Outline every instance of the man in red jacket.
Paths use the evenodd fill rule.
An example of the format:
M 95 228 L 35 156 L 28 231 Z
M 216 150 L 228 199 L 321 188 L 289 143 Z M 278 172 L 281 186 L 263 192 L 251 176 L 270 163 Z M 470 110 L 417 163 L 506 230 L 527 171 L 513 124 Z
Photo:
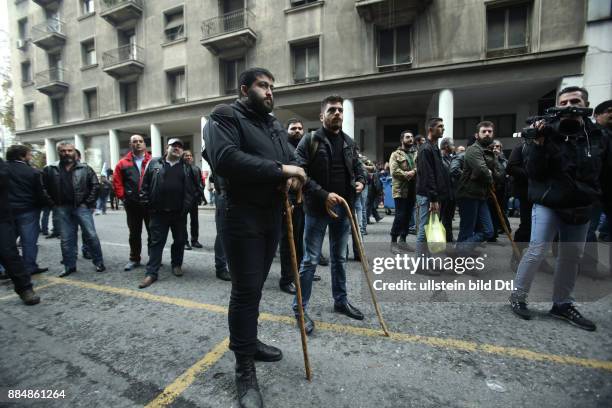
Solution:
M 140 189 L 147 164 L 151 158 L 151 154 L 146 150 L 146 146 L 143 135 L 137 134 L 133 134 L 130 138 L 130 145 L 131 151 L 126 154 L 118 163 L 115 168 L 113 175 L 113 185 L 116 196 L 123 202 L 127 217 L 127 222 L 129 230 L 129 237 L 130 253 L 129 262 L 125 265 L 124 270 L 129 271 L 141 265 L 141 256 L 142 244 L 141 239 L 142 227 L 143 221 L 149 238 L 149 216 L 147 208 L 142 205 L 139 200 Z

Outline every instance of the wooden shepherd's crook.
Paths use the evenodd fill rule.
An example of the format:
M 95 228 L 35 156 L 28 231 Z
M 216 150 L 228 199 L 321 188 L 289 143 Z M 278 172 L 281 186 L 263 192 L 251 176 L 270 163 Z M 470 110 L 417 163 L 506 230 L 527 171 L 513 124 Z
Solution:
M 380 324 L 385 336 L 390 337 L 386 324 L 384 320 L 374 292 L 369 272 L 369 267 L 361 237 L 351 210 L 348 204 L 344 199 L 340 197 L 342 203 L 347 213 L 351 222 L 351 227 L 353 235 L 353 238 L 357 244 L 359 252 L 362 268 L 366 278 L 373 303 Z M 329 215 L 333 218 L 339 217 L 326 204 L 326 209 Z
M 497 211 L 498 217 L 503 228 L 511 243 L 514 253 L 520 260 L 521 256 L 521 252 L 514 241 L 507 225 L 500 206 L 496 196 L 494 186 L 490 190 L 491 195 Z
M 306 334 L 304 320 L 304 313 L 302 300 L 302 296 L 299 272 L 298 271 L 296 249 L 294 239 L 292 219 L 292 210 L 286 191 L 285 193 L 285 213 L 287 228 L 287 237 L 290 251 L 291 261 L 291 266 L 295 283 L 299 316 L 298 323 L 300 330 L 304 361 L 306 376 L 307 380 L 311 382 L 312 375 L 309 360 L 307 346 Z

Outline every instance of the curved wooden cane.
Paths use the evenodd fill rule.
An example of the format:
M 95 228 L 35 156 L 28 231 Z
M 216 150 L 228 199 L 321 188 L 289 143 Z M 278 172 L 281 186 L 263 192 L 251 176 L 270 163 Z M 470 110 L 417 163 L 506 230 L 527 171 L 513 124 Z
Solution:
M 380 324 L 385 336 L 390 337 L 390 335 L 383 317 L 374 292 L 370 275 L 369 266 L 365 253 L 360 233 L 358 229 L 352 212 L 347 202 L 342 197 L 341 199 L 342 204 L 349 216 L 353 238 L 357 244 L 357 249 L 358 247 L 363 272 L 364 272 L 374 307 Z M 339 216 L 326 204 L 326 210 L 332 218 L 336 218 Z
M 506 223 L 499 203 L 496 196 L 494 186 L 489 191 L 493 200 L 494 204 L 496 208 L 497 214 L 501 224 L 502 224 L 504 231 L 508 237 L 511 243 L 514 252 L 518 259 L 520 260 L 522 256 L 521 252 L 516 244 L 513 239 Z

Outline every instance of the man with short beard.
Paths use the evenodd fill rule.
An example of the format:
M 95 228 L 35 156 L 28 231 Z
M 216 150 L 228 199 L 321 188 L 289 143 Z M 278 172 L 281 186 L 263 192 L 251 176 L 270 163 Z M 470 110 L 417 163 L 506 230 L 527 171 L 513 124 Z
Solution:
M 494 153 L 488 148 L 493 140 L 494 130 L 493 123 L 488 121 L 482 121 L 477 126 L 476 142 L 468 147 L 465 153 L 463 170 L 457 191 L 457 196 L 460 218 L 459 234 L 457 238 L 457 252 L 463 256 L 472 256 L 478 243 L 484 242 L 494 236 L 493 226 L 489 209 L 487 203 L 487 197 L 496 177 L 498 176 Z
M 305 136 L 300 142 L 296 151 L 296 157 L 298 164 L 305 169 L 310 178 L 305 185 L 305 208 L 304 255 L 300 268 L 300 279 L 303 306 L 306 311 L 310 299 L 313 278 L 319 259 L 327 228 L 329 227 L 329 236 L 332 288 L 334 311 L 358 320 L 363 320 L 364 316 L 358 309 L 349 303 L 346 285 L 346 259 L 348 238 L 351 230 L 349 214 L 342 204 L 343 200 L 352 206 L 358 193 L 363 191 L 366 181 L 366 174 L 358 155 L 358 150 L 353 140 L 342 131 L 343 113 L 343 98 L 337 95 L 331 95 L 322 100 L 320 108 L 320 120 L 323 126 L 313 134 Z M 305 313 L 304 318 L 306 333 L 310 334 L 314 329 L 314 321 Z M 293 302 L 293 312 L 298 319 L 297 295 Z M 328 213 L 328 208 L 338 215 L 333 219 Z
M 126 213 L 127 221 L 129 232 L 129 244 L 130 248 L 129 261 L 124 268 L 125 271 L 130 271 L 139 266 L 140 266 L 142 246 L 141 238 L 142 232 L 142 225 L 144 224 L 149 239 L 149 210 L 140 203 L 139 196 L 142 181 L 147 165 L 151 158 L 151 154 L 147 151 L 145 141 L 143 136 L 139 134 L 133 134 L 130 138 L 130 150 L 117 164 L 113 173 L 113 187 L 117 198 L 123 202 Z
M 257 331 L 259 308 L 263 286 L 268 274 L 279 242 L 284 191 L 288 187 L 298 190 L 305 179 L 305 174 L 302 168 L 289 164 L 293 162 L 285 129 L 271 114 L 274 104 L 273 92 L 274 77 L 268 70 L 261 68 L 250 68 L 239 75 L 239 99 L 231 105 L 220 105 L 214 108 L 203 131 L 205 152 L 216 178 L 223 178 L 227 212 L 223 226 L 222 237 L 232 281 L 228 317 L 230 336 L 230 348 L 236 357 L 235 376 L 239 405 L 243 407 L 264 407 L 257 380 L 254 361 L 278 361 L 283 358 L 281 350 L 259 341 Z
M 59 161 L 48 165 L 43 169 L 43 184 L 53 205 L 54 217 L 58 217 L 61 240 L 62 260 L 65 270 L 59 276 L 64 277 L 76 272 L 76 264 L 78 249 L 78 227 L 81 227 L 83 239 L 93 260 L 97 272 L 105 271 L 101 246 L 96 232 L 93 215 L 98 195 L 99 184 L 98 179 L 93 169 L 86 164 L 78 161 L 74 144 L 70 142 L 62 142 L 58 146 Z
M 416 199 L 416 149 L 414 146 L 414 138 L 412 132 L 408 131 L 404 131 L 401 135 L 401 146 L 391 154 L 389 161 L 392 180 L 392 193 L 395 205 L 395 215 L 391 231 L 391 245 L 394 252 L 401 250 L 397 243 L 399 238 L 400 245 L 406 246 L 406 238 L 408 234 L 408 230 Z

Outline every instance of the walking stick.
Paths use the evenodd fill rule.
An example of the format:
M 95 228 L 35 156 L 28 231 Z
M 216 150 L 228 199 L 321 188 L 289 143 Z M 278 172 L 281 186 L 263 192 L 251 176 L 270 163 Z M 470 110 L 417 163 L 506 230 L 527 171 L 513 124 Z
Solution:
M 495 193 L 495 188 L 491 187 L 490 191 L 489 191 L 491 195 L 496 208 L 497 214 L 501 224 L 503 228 L 511 243 L 514 252 L 518 259 L 522 258 L 521 257 L 521 252 L 511 236 L 508 225 L 506 224 L 504 216 L 496 196 Z
M 351 222 L 351 227 L 353 235 L 353 238 L 357 244 L 357 247 L 359 251 L 360 259 L 363 271 L 365 275 L 372 300 L 378 319 L 385 336 L 390 337 L 386 324 L 384 320 L 374 292 L 369 272 L 369 267 L 359 230 L 357 228 L 353 214 L 347 202 L 341 197 L 341 201 L 347 213 Z M 328 214 L 333 218 L 337 218 L 339 216 L 326 206 Z
M 285 192 L 285 203 L 287 231 L 287 236 L 290 252 L 291 260 L 291 264 L 296 290 L 299 317 L 298 322 L 300 330 L 301 339 L 303 354 L 306 376 L 307 380 L 311 382 L 312 375 L 309 360 L 307 346 L 306 334 L 304 320 L 304 313 L 302 301 L 302 296 L 299 272 L 298 272 L 296 251 L 294 239 L 292 219 L 292 211 L 287 192 Z

